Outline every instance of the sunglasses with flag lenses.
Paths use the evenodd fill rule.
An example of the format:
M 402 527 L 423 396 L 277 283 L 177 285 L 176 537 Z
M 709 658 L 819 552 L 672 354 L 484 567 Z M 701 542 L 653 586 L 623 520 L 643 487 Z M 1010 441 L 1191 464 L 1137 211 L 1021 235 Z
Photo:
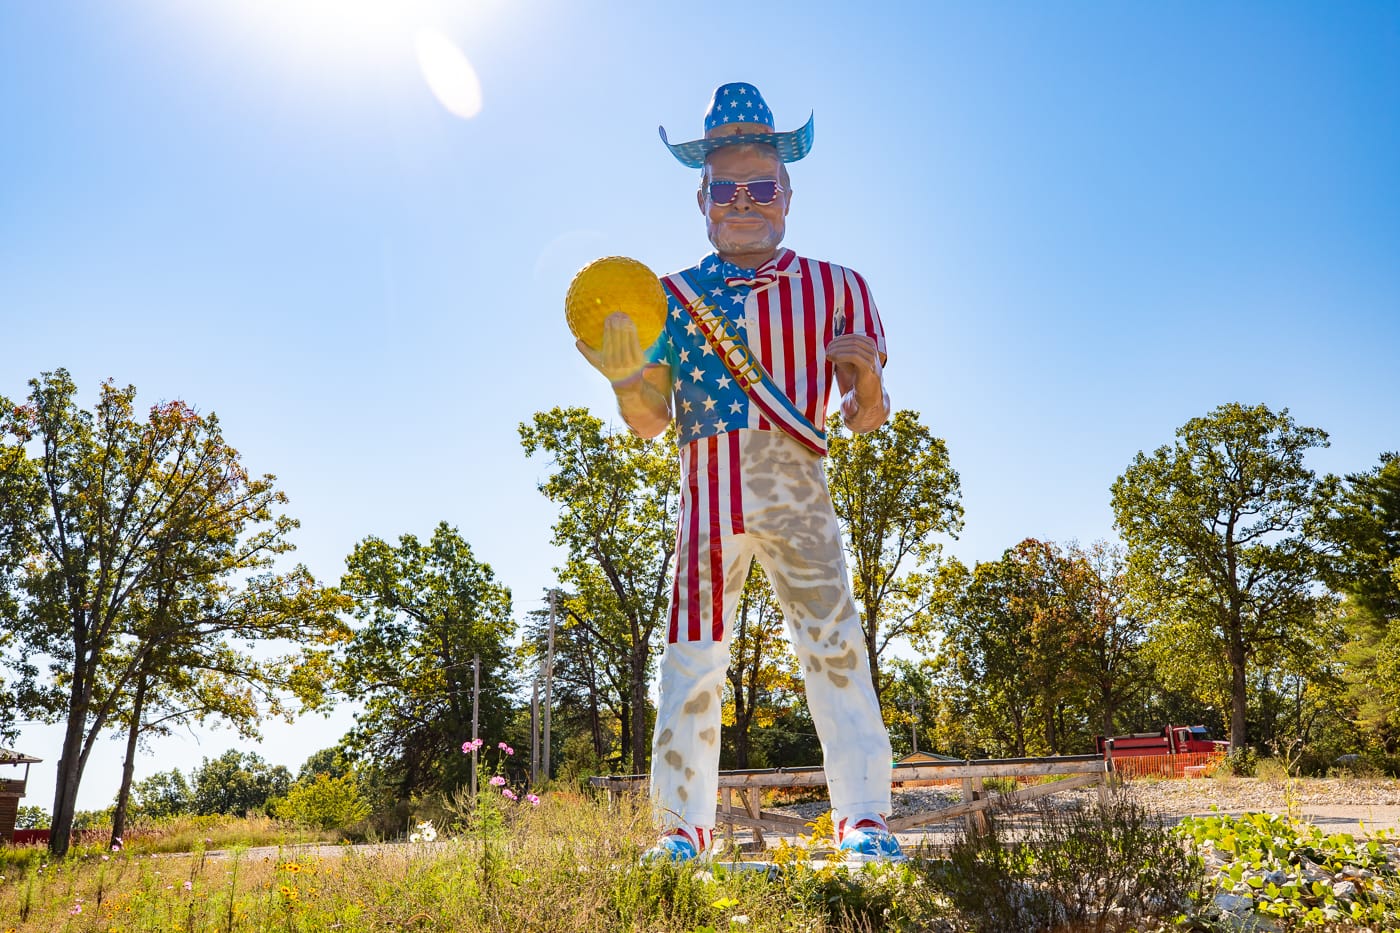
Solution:
M 763 179 L 744 182 L 724 180 L 711 181 L 708 186 L 708 193 L 712 202 L 719 205 L 726 205 L 734 201 L 741 187 L 745 191 L 750 200 L 757 204 L 766 205 L 773 202 L 778 192 L 783 190 L 778 181 L 773 179 Z

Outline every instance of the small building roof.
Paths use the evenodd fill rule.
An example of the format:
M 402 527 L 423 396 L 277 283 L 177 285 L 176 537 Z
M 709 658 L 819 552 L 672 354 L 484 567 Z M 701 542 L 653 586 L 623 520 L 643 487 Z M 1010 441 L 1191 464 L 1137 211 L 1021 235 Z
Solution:
M 0 748 L 0 764 L 8 764 L 13 765 L 39 763 L 43 760 L 11 749 Z
M 960 762 L 966 760 L 958 757 L 922 751 L 913 752 L 898 759 L 897 764 L 932 762 Z

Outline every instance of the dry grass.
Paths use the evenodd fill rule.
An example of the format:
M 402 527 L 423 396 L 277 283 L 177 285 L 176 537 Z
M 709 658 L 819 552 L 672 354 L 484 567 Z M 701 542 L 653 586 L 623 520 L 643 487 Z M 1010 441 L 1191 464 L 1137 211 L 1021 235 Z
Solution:
M 0 932 L 133 933 L 184 931 L 191 933 L 366 933 L 384 931 L 555 931 L 581 933 L 627 930 L 667 933 L 905 930 L 938 931 L 989 929 L 967 913 L 969 901 L 949 879 L 958 866 L 946 859 L 856 870 L 812 864 L 798 852 L 774 880 L 758 872 L 729 872 L 718 866 L 638 865 L 638 855 L 654 839 L 649 809 L 639 801 L 624 798 L 611 805 L 582 794 L 548 793 L 538 808 L 488 795 L 457 831 L 433 843 L 237 849 L 227 853 L 160 854 L 84 852 L 60 863 L 11 863 L 0 874 Z M 979 878 L 988 870 L 979 857 L 967 866 Z

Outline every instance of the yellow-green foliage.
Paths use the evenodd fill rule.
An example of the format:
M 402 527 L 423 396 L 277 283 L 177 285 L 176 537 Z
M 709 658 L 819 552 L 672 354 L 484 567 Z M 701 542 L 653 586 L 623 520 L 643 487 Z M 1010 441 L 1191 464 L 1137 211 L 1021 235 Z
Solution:
M 296 783 L 285 796 L 271 805 L 276 816 L 323 829 L 346 828 L 365 820 L 369 815 L 371 807 L 360 793 L 359 783 L 355 775 L 348 773 L 337 778 L 322 774 L 317 775 L 314 781 Z

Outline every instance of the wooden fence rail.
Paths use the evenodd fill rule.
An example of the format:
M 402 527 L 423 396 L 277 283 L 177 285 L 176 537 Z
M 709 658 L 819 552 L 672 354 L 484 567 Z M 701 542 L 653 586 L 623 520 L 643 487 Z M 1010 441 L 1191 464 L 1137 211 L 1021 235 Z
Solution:
M 971 760 L 894 765 L 891 784 L 898 788 L 958 783 L 962 790 L 962 802 L 953 806 L 894 819 L 888 822 L 892 831 L 906 831 L 962 817 L 974 833 L 987 830 L 992 809 L 1086 786 L 1097 786 L 1102 800 L 1106 794 L 1111 765 L 1099 755 L 1036 758 Z M 762 810 L 760 795 L 764 789 L 815 787 L 827 784 L 824 770 L 819 767 L 719 772 L 720 803 L 717 820 L 731 831 L 736 825 L 752 829 L 756 845 L 762 848 L 764 830 L 785 834 L 801 833 L 807 822 L 789 815 Z M 644 791 L 648 783 L 645 775 L 592 777 L 589 783 L 610 793 Z M 1017 780 L 1015 788 L 996 793 L 988 792 L 985 781 L 994 778 Z

